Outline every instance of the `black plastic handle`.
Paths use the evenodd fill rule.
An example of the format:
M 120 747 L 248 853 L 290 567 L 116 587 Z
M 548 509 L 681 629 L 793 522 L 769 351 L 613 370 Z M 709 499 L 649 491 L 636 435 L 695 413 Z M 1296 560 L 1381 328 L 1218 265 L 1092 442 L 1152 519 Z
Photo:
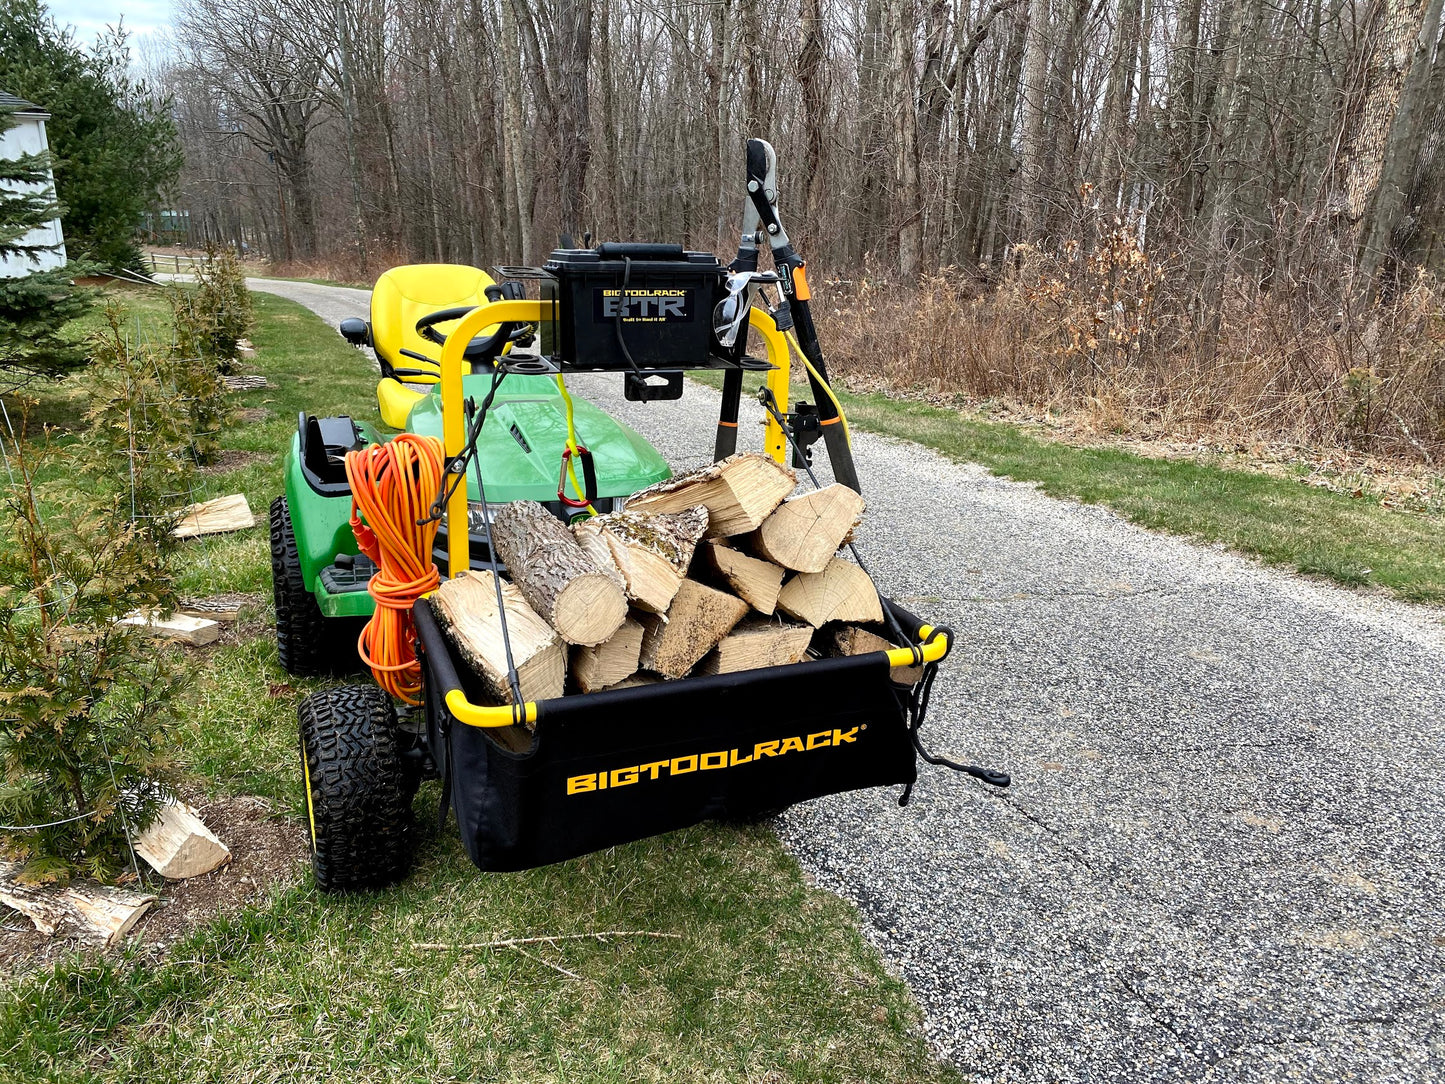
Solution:
M 597 252 L 604 258 L 613 259 L 629 258 L 635 260 L 681 260 L 687 257 L 681 244 L 630 242 L 604 242 L 598 246 Z

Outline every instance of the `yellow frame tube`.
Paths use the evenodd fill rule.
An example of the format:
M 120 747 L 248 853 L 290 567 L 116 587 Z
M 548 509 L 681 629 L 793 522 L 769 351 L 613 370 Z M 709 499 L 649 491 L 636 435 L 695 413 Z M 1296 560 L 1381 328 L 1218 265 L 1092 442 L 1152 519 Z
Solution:
M 448 462 L 461 454 L 466 442 L 466 428 L 463 407 L 464 398 L 462 381 L 465 349 L 472 339 L 488 326 L 503 323 L 541 323 L 543 306 L 540 300 L 505 300 L 480 306 L 463 317 L 448 335 L 439 360 L 439 389 L 442 411 L 444 452 Z M 467 570 L 470 564 L 467 512 L 468 494 L 464 478 L 455 488 L 447 504 L 448 552 L 449 567 L 455 576 L 457 570 Z
M 481 706 L 472 704 L 461 690 L 451 690 L 445 697 L 447 707 L 452 716 L 466 725 L 481 728 L 493 728 L 511 725 L 517 721 L 517 713 L 513 705 Z M 537 702 L 529 701 L 523 705 L 524 722 L 534 724 L 537 718 Z
M 789 408 L 791 358 L 787 343 L 772 317 L 762 309 L 754 307 L 749 310 L 749 325 L 763 336 L 767 353 L 767 359 L 773 368 L 766 373 L 765 382 L 774 397 L 779 413 L 786 415 Z M 769 413 L 765 421 L 765 452 L 780 464 L 787 465 L 788 440 L 779 423 Z

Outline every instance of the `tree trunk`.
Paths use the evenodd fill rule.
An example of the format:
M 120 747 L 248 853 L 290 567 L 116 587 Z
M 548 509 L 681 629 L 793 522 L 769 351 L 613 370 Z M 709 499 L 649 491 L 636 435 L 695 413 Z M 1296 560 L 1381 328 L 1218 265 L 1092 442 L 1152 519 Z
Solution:
M 509 174 L 511 201 L 510 220 L 515 231 L 513 237 L 516 258 L 524 262 L 533 258 L 532 225 L 530 211 L 532 188 L 530 151 L 523 138 L 524 117 L 521 90 L 521 59 L 518 44 L 518 27 L 512 0 L 500 0 L 500 32 L 504 90 L 503 113 L 504 154 L 510 167 Z
M 587 171 L 591 157 L 588 81 L 592 30 L 592 8 L 590 0 L 562 0 L 557 6 L 557 33 L 561 55 L 558 65 L 557 110 L 559 225 L 563 245 L 570 248 L 581 233 Z
M 1047 109 L 1046 105 L 1050 52 L 1049 42 L 1052 4 L 1050 0 L 1029 0 L 1028 28 L 1024 46 L 1022 82 L 1022 112 L 1020 154 L 1020 186 L 1016 239 L 1032 243 L 1038 240 L 1043 227 L 1044 215 L 1043 198 Z
M 1368 212 L 1361 221 L 1359 231 L 1359 276 L 1362 296 L 1367 296 L 1377 289 L 1376 279 L 1385 261 L 1392 235 L 1399 223 L 1404 210 L 1406 191 L 1421 141 L 1420 121 L 1430 83 L 1432 55 L 1439 37 L 1442 0 L 1430 0 L 1414 35 L 1413 49 L 1405 54 L 1403 65 L 1391 65 L 1390 74 L 1393 83 L 1395 67 L 1404 67 L 1404 77 L 1396 96 L 1397 106 L 1388 127 L 1388 137 L 1379 156 L 1379 165 L 1373 171 L 1376 180 Z M 1374 118 L 1377 123 L 1386 123 L 1383 118 Z

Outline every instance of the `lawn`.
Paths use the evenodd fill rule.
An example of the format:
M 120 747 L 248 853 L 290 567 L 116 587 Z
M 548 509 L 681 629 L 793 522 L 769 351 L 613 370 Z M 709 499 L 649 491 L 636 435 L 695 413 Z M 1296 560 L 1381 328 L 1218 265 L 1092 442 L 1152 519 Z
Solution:
M 978 463 L 1003 476 L 1035 484 L 1052 496 L 1105 505 L 1138 525 L 1225 545 L 1273 564 L 1352 586 L 1382 588 L 1403 601 L 1445 603 L 1445 514 L 1386 507 L 1377 501 L 1310 486 L 1289 478 L 1178 459 L 1154 459 L 1116 449 L 1075 447 L 1032 434 L 1022 428 L 913 400 L 837 391 L 852 427 L 923 444 L 957 461 Z M 720 387 L 721 377 L 704 373 L 695 377 Z
M 205 925 L 158 960 L 132 952 L 120 960 L 77 955 L 50 971 L 29 974 L 0 995 L 0 1080 L 268 1081 L 282 1079 L 592 1081 L 955 1081 L 959 1076 L 933 1062 L 918 1034 L 919 1015 L 908 994 L 859 935 L 851 907 L 807 886 L 796 863 L 767 828 L 707 825 L 524 874 L 481 874 L 467 861 L 453 827 L 436 828 L 436 784 L 417 797 L 423 837 L 416 872 L 391 891 L 342 899 L 320 896 L 304 871 L 257 906 Z M 278 387 L 237 395 L 238 406 L 270 412 L 225 434 L 233 470 L 206 476 L 201 497 L 244 491 L 262 522 L 255 530 L 193 544 L 178 580 L 183 593 L 270 592 L 264 512 L 281 485 L 280 460 L 300 410 L 374 417 L 374 378 L 359 354 L 297 304 L 257 294 L 257 365 Z M 301 788 L 295 750 L 295 705 L 318 684 L 292 680 L 277 667 L 271 629 L 257 624 L 254 638 L 194 654 L 184 739 L 185 762 L 202 790 L 266 796 L 301 833 Z M 660 932 L 676 938 L 586 939 L 514 949 L 430 949 L 422 944 L 466 945 L 506 937 L 579 934 L 609 930 Z M 39 411 L 57 425 L 84 406 L 83 385 L 46 389 Z M 122 291 L 144 320 L 161 327 L 154 297 Z

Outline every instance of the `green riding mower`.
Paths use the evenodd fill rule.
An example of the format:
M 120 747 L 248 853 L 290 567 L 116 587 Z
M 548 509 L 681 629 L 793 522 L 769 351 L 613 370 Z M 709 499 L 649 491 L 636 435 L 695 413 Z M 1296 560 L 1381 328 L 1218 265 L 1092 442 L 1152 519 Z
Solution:
M 813 443 L 823 440 L 836 480 L 859 490 L 848 437 L 812 321 L 806 275 L 778 216 L 775 156 L 770 144 L 749 140 L 742 240 L 732 264 L 669 244 L 615 243 L 555 250 L 543 267 L 501 267 L 494 277 L 472 267 L 416 264 L 387 271 L 372 292 L 370 321 L 344 320 L 340 331 L 352 344 L 373 348 L 381 370 L 377 406 L 388 431 L 354 418 L 301 415 L 285 467 L 285 492 L 270 508 L 279 662 L 298 676 L 372 668 L 376 683 L 343 685 L 309 696 L 298 709 L 313 866 L 319 888 L 332 891 L 379 887 L 403 877 L 410 865 L 414 830 L 412 802 L 421 780 L 441 780 L 441 816 L 454 809 L 465 847 L 482 870 L 528 869 L 713 818 L 753 818 L 826 793 L 915 781 L 918 757 L 1005 786 L 1006 775 L 929 756 L 918 739 L 937 665 L 954 639 L 885 599 L 876 633 L 894 646 L 871 653 L 527 702 L 511 669 L 511 703 L 497 703 L 442 631 L 428 596 L 442 579 L 466 573 L 494 583 L 504 642 L 508 624 L 490 531 L 496 508 L 510 501 L 538 501 L 564 522 L 620 508 L 627 497 L 670 477 L 668 463 L 635 431 L 567 391 L 566 378 L 575 373 L 617 373 L 629 400 L 662 404 L 681 397 L 688 370 L 718 370 L 724 386 L 712 450 L 717 461 L 735 453 L 744 374 L 761 373 L 765 454 L 810 470 Z M 790 358 L 806 366 L 814 402 L 790 405 Z M 377 554 L 409 551 L 405 571 L 379 574 Z M 894 667 L 921 667 L 921 681 L 895 685 Z M 763 243 L 772 251 L 773 271 L 757 269 Z M 764 349 L 749 353 L 750 332 Z

